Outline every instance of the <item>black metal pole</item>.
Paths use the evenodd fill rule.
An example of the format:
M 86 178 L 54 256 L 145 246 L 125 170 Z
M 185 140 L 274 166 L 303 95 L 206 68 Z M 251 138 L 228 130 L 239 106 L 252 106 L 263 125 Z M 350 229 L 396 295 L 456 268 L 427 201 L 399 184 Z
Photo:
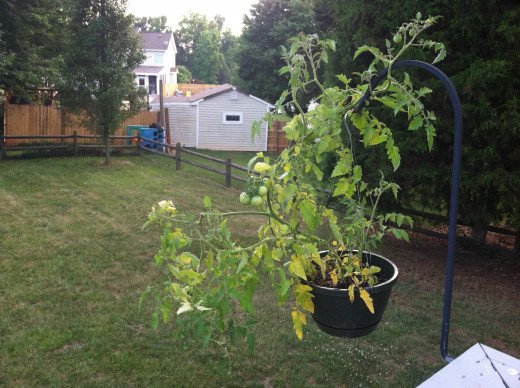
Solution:
M 448 76 L 435 66 L 428 63 L 414 60 L 402 60 L 391 65 L 393 69 L 401 67 L 417 67 L 428 71 L 437 77 L 442 83 L 448 92 L 452 104 L 454 115 L 454 140 L 453 161 L 449 224 L 447 259 L 443 314 L 441 334 L 440 351 L 442 356 L 446 361 L 450 362 L 454 359 L 448 355 L 448 342 L 453 286 L 453 274 L 455 251 L 457 220 L 458 206 L 460 183 L 461 158 L 462 154 L 462 135 L 463 123 L 461 103 L 455 88 Z M 359 102 L 356 111 L 358 111 L 363 107 L 373 88 L 381 81 L 388 72 L 388 67 L 380 72 L 376 78 L 372 80 L 371 87 L 366 92 Z

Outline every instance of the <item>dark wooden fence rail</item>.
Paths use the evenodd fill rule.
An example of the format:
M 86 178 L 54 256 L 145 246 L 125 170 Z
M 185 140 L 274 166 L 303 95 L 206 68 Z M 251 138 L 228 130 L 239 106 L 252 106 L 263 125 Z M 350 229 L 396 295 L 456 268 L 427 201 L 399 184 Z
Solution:
M 98 135 L 79 135 L 74 130 L 72 135 L 4 135 L 2 131 L 0 131 L 0 156 L 3 160 L 6 156 L 5 152 L 12 151 L 39 150 L 54 149 L 63 149 L 68 147 L 72 144 L 73 149 L 76 150 L 80 148 L 104 148 L 104 144 L 86 144 L 78 143 L 78 139 L 102 139 L 102 137 Z M 6 146 L 7 141 L 12 139 L 21 140 L 47 140 L 51 139 L 56 140 L 72 139 L 72 143 L 64 143 L 59 145 L 53 145 L 45 144 L 25 146 L 15 145 Z M 116 149 L 130 149 L 134 148 L 139 152 L 141 144 L 141 137 L 139 133 L 137 136 L 109 136 L 110 141 L 118 139 L 122 140 L 133 139 L 137 139 L 136 145 L 125 145 L 111 144 L 109 148 Z
M 220 174 L 225 176 L 225 183 L 227 187 L 231 187 L 231 178 L 245 183 L 248 179 L 232 174 L 232 168 L 242 171 L 249 171 L 245 167 L 232 163 L 230 158 L 223 160 L 189 150 L 181 147 L 180 143 L 177 143 L 175 147 L 175 155 L 171 157 L 176 159 L 176 169 L 181 171 L 181 164 L 182 162 L 207 170 Z M 220 170 L 186 159 L 181 158 L 183 153 L 195 156 L 221 164 L 225 165 L 225 171 Z M 252 171 L 252 173 L 259 174 L 255 171 Z M 159 152 L 153 151 L 156 153 L 161 153 Z
M 241 171 L 248 172 L 247 168 L 231 162 L 230 158 L 223 160 L 206 155 L 181 147 L 181 144 L 172 145 L 162 142 L 146 139 L 146 142 L 156 144 L 164 149 L 164 151 L 156 150 L 142 146 L 142 139 L 140 133 L 135 136 L 110 136 L 109 139 L 137 139 L 136 145 L 111 145 L 110 148 L 135 148 L 138 156 L 142 150 L 176 160 L 176 170 L 181 170 L 181 164 L 184 163 L 225 176 L 225 185 L 231 188 L 231 180 L 234 179 L 246 183 L 247 179 L 232 173 L 233 169 Z M 77 135 L 75 131 L 72 135 L 35 135 L 5 136 L 0 131 L 0 153 L 3 160 L 6 151 L 49 149 L 58 149 L 67 147 L 67 145 L 15 146 L 4 146 L 4 139 L 34 139 L 38 140 L 47 139 L 73 139 L 73 145 L 74 149 L 83 148 L 103 148 L 105 144 L 82 144 L 77 142 L 77 139 L 101 139 L 101 136 L 93 135 Z M 504 235 L 515 236 L 515 241 L 514 248 L 512 253 L 517 257 L 520 253 L 520 231 L 515 231 L 488 225 L 485 230 L 491 232 Z M 403 209 L 402 212 L 409 215 L 414 215 L 443 222 L 448 220 L 446 216 L 438 215 L 419 211 L 411 209 Z M 224 170 L 220 170 L 182 157 L 183 153 L 224 165 Z M 438 232 L 428 229 L 418 227 L 414 227 L 413 231 L 441 238 L 447 238 L 447 234 Z M 324 189 L 317 189 L 327 194 L 332 194 L 332 191 Z M 258 174 L 255 170 L 248 173 Z M 461 223 L 458 224 L 462 226 L 468 226 Z

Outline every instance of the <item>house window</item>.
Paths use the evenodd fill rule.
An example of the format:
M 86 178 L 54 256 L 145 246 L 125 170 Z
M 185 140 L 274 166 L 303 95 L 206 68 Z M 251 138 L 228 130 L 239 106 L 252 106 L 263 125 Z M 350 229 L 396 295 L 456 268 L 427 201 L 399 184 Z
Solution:
M 139 86 L 145 86 L 145 77 L 139 77 L 138 82 Z
M 163 64 L 163 54 L 154 54 L 154 63 L 157 64 Z
M 223 123 L 226 124 L 242 124 L 243 118 L 243 113 L 235 112 L 224 112 L 223 115 Z

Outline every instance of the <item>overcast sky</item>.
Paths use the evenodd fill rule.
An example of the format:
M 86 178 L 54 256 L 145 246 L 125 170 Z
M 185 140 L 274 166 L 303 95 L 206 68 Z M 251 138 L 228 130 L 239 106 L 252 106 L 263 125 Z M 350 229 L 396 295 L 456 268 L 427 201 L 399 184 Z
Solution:
M 155 17 L 165 15 L 167 18 L 167 23 L 174 30 L 178 28 L 178 23 L 184 16 L 188 16 L 190 12 L 205 15 L 210 20 L 218 14 L 226 18 L 224 28 L 229 28 L 236 35 L 241 35 L 243 15 L 248 14 L 251 8 L 251 4 L 257 3 L 258 0 L 128 0 L 128 13 L 132 13 L 137 17 Z

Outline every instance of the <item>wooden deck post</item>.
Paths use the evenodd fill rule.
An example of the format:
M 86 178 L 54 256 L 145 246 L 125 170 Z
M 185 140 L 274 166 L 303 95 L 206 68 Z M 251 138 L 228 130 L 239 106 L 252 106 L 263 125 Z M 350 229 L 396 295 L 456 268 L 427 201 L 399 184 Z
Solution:
M 165 113 L 165 136 L 166 142 L 168 145 L 169 146 L 171 145 L 170 133 L 169 114 L 168 108 L 166 108 L 164 109 Z M 168 155 L 172 153 L 171 147 L 166 147 Z
M 181 170 L 181 145 L 180 143 L 176 143 L 176 153 L 175 157 L 176 161 L 176 170 L 179 171 Z
M 137 134 L 137 143 L 136 141 L 137 147 L 137 156 L 140 156 L 141 154 L 141 145 L 142 141 L 141 138 L 141 134 L 139 131 Z

